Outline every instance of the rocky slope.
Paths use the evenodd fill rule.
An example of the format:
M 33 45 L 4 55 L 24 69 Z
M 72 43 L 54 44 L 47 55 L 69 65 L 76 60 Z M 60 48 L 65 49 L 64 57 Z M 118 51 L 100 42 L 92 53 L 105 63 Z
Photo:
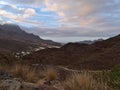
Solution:
M 30 33 L 28 33 L 22 30 L 19 26 L 10 24 L 3 24 L 5 25 L 0 25 L 0 49 L 7 51 L 10 51 L 15 52 L 20 51 L 29 50 L 33 48 L 42 46 L 44 47 L 56 45 L 54 46 L 60 46 L 60 44 L 50 40 L 44 40 L 40 38 L 40 37 Z
M 1 51 L 0 52 L 0 68 L 2 64 L 3 65 L 11 65 L 16 64 L 19 60 L 16 58 L 11 54 L 7 52 Z
M 14 78 L 10 75 L 6 73 L 0 72 L 0 90 L 60 90 L 56 88 L 51 86 L 45 85 L 41 85 L 33 83 L 32 83 L 21 81 L 18 79 L 18 80 Z
M 46 49 L 41 51 L 35 52 L 29 55 L 27 55 L 22 59 L 24 59 L 26 63 L 37 63 L 42 64 L 59 65 L 66 66 L 66 67 L 78 69 L 89 69 L 96 70 L 105 69 L 109 69 L 117 64 L 120 64 L 120 35 L 113 37 L 106 40 L 100 41 L 93 44 L 88 45 L 88 44 L 71 43 L 67 44 L 59 49 L 54 48 L 52 49 Z

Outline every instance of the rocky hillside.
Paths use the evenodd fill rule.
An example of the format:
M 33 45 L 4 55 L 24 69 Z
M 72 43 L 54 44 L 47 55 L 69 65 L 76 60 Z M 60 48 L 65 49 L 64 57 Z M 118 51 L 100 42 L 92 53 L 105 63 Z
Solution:
M 37 47 L 43 46 L 44 47 L 55 45 L 56 46 L 60 46 L 60 44 L 50 40 L 44 40 L 40 38 L 40 37 L 30 33 L 28 33 L 22 30 L 19 26 L 15 25 L 7 24 L 3 24 L 5 25 L 0 25 L 0 49 L 7 50 L 5 51 L 10 51 L 14 52 L 13 51 L 17 52 L 18 51 L 22 51 L 30 49 Z
M 16 63 L 18 63 L 18 59 L 16 58 L 12 55 L 7 52 L 1 51 L 0 52 L 0 68 L 2 64 L 3 65 L 12 65 Z
M 50 49 L 46 49 L 41 51 L 35 52 L 29 55 L 26 55 L 24 58 L 25 62 L 28 63 L 38 63 L 42 64 L 59 65 L 66 66 L 66 67 L 78 69 L 89 69 L 96 70 L 105 69 L 109 69 L 115 65 L 118 64 L 120 64 L 120 35 L 113 37 L 106 40 L 100 41 L 89 45 L 89 44 L 70 43 L 69 43 L 59 49 L 54 48 Z

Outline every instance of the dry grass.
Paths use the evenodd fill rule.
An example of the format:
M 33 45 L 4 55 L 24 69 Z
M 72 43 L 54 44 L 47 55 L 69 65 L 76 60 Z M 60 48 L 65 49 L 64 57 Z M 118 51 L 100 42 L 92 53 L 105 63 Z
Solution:
M 81 74 L 72 74 L 70 78 L 68 78 L 65 82 L 65 86 L 67 90 L 93 90 L 91 81 L 91 77 L 89 75 Z
M 113 90 L 109 88 L 106 82 L 106 79 L 108 78 L 104 78 L 105 74 L 102 74 L 102 72 L 87 72 L 75 73 L 71 75 L 67 75 L 67 79 L 64 81 L 58 81 L 58 74 L 56 70 L 52 67 L 48 67 L 48 68 L 42 71 L 41 70 L 37 70 L 33 68 L 31 70 L 31 67 L 27 65 L 23 65 L 17 64 L 18 65 L 8 66 L 6 65 L 0 66 L 0 71 L 2 71 L 12 75 L 14 78 L 18 78 L 19 80 L 19 78 L 27 82 L 31 82 L 36 83 L 40 85 L 44 84 L 45 83 L 51 85 L 52 85 L 56 84 L 56 80 L 58 84 L 59 82 L 58 86 L 59 88 L 64 86 L 65 90 Z
M 57 73 L 55 69 L 51 67 L 48 68 L 42 71 L 40 70 L 33 69 L 33 67 L 31 70 L 31 67 L 27 65 L 23 65 L 17 64 L 18 65 L 9 66 L 5 66 L 7 65 L 0 66 L 0 71 L 2 71 L 10 74 L 15 78 L 19 78 L 23 80 L 24 81 L 36 83 L 42 80 L 39 79 L 43 79 L 46 78 L 48 82 L 49 81 L 50 82 L 56 80 L 57 78 Z
M 57 79 L 57 73 L 55 69 L 51 67 L 50 67 L 46 69 L 46 79 L 49 81 L 53 81 Z
M 18 65 L 14 66 L 11 70 L 12 77 L 13 76 L 19 78 L 21 78 L 26 81 L 32 82 L 36 82 L 38 78 L 36 73 L 35 70 L 30 70 L 30 67 L 29 66 L 21 65 Z
M 88 73 L 84 73 L 80 74 L 77 73 L 73 74 L 72 73 L 71 77 L 70 77 L 64 82 L 65 90 L 111 90 L 107 85 L 105 82 L 99 83 L 95 82 L 97 81 L 93 79 L 92 75 L 91 75 Z
M 2 71 L 10 74 L 15 78 L 19 78 L 23 80 L 24 81 L 30 82 L 34 82 L 34 83 L 38 81 L 39 80 L 41 76 L 40 72 L 37 72 L 37 74 L 35 69 L 30 69 L 30 66 L 26 65 L 22 65 L 18 64 L 14 66 L 2 66 L 0 67 L 0 71 Z

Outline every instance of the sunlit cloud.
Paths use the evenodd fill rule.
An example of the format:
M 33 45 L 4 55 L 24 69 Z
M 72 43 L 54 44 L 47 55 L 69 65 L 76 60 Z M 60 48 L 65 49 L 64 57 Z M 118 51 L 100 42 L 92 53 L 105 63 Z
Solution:
M 25 29 L 28 30 L 30 32 L 31 32 L 41 35 L 39 36 L 59 37 L 73 37 L 77 36 L 79 37 L 83 36 L 98 37 L 103 37 L 116 35 L 120 33 L 120 7 L 120 0 L 1 0 L 0 3 L 0 22 L 3 23 L 16 23 L 25 28 L 27 27 L 31 30 Z

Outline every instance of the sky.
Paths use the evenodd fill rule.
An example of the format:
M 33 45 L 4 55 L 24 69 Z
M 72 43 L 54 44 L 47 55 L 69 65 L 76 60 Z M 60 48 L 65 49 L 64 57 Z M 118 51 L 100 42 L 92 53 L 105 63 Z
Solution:
M 12 24 L 17 24 L 23 29 L 28 32 L 36 34 L 43 38 L 47 39 L 51 39 L 60 42 L 68 42 L 95 39 L 102 38 L 106 38 L 114 36 L 120 34 L 120 0 L 0 0 L 0 24 L 7 24 L 5 23 Z

